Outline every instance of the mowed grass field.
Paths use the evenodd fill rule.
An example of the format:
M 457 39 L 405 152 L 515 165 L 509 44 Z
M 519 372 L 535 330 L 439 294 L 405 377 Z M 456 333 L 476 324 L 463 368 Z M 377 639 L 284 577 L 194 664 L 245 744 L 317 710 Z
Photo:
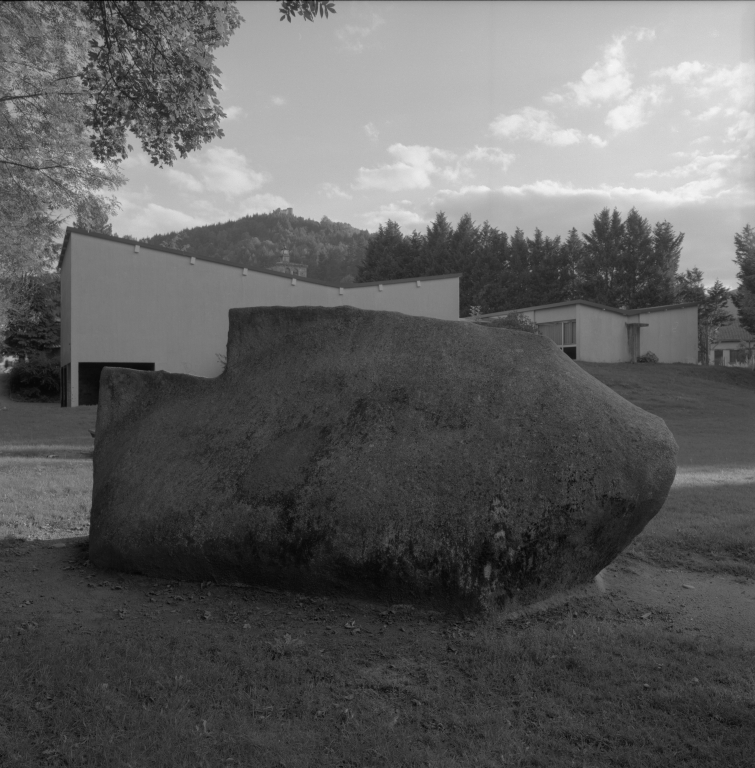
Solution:
M 582 364 L 583 368 L 633 403 L 663 418 L 676 438 L 679 447 L 677 475 L 670 495 L 662 511 L 635 542 L 631 551 L 661 565 L 755 577 L 755 374 L 747 369 L 677 365 L 602 365 Z
M 18 538 L 57 544 L 85 530 L 91 485 L 90 428 L 94 428 L 94 409 L 59 409 L 0 400 L 0 424 L 0 650 L 0 766 L 404 766 L 752 766 L 755 749 L 755 616 L 752 635 L 693 631 L 670 617 L 612 593 L 582 592 L 538 612 L 505 618 L 443 615 L 419 606 L 373 603 L 332 596 L 178 583 L 98 571 L 87 564 L 85 548 L 48 549 Z M 664 572 L 699 574 L 744 590 L 755 577 L 755 377 L 750 371 L 688 366 L 582 364 L 583 368 L 631 401 L 665 418 L 680 446 L 678 476 L 665 507 L 619 560 Z M 10 411 L 23 414 L 25 430 L 5 429 Z

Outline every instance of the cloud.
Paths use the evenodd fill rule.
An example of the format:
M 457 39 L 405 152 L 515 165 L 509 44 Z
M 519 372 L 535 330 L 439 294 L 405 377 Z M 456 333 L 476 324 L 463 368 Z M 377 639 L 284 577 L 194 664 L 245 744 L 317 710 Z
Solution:
M 689 153 L 676 153 L 677 155 L 691 157 L 689 162 L 672 168 L 666 171 L 648 170 L 635 173 L 637 178 L 685 178 L 698 175 L 705 175 L 709 176 L 718 175 L 732 165 L 739 158 L 737 153 L 702 154 L 700 151 Z
M 287 101 L 284 97 L 278 96 L 274 96 L 270 98 L 272 102 L 275 106 L 284 106 L 287 102 Z
M 174 185 L 185 191 L 196 193 L 202 193 L 205 188 L 202 182 L 191 174 L 176 169 L 172 167 L 167 167 L 163 169 L 165 174 Z
M 719 114 L 722 110 L 720 106 L 713 106 L 698 115 L 694 119 L 703 121 L 708 120 L 714 117 Z
M 739 191 L 733 188 L 723 189 L 724 182 L 719 177 L 692 181 L 682 185 L 665 190 L 656 190 L 645 187 L 630 187 L 606 184 L 590 187 L 578 187 L 571 184 L 547 179 L 517 186 L 507 185 L 488 191 L 483 188 L 468 188 L 464 190 L 444 190 L 438 193 L 437 198 L 460 198 L 470 195 L 490 194 L 517 199 L 540 199 L 599 198 L 613 203 L 627 205 L 650 203 L 666 206 L 673 206 L 681 204 L 701 204 L 726 196 L 732 196 Z
M 626 65 L 625 42 L 630 39 L 639 42 L 655 39 L 655 31 L 647 28 L 636 28 L 614 37 L 610 43 L 605 46 L 602 59 L 584 72 L 578 81 L 570 82 L 565 85 L 565 94 L 556 92 L 545 95 L 544 100 L 548 103 L 558 104 L 570 100 L 581 106 L 587 106 L 600 102 L 623 99 L 629 96 L 632 90 L 632 77 Z
M 631 94 L 624 103 L 609 111 L 604 123 L 617 132 L 626 131 L 636 129 L 647 123 L 649 115 L 649 107 L 659 102 L 663 92 L 660 86 L 650 86 L 641 89 Z
M 226 198 L 231 199 L 257 190 L 270 180 L 269 174 L 251 169 L 246 156 L 234 149 L 217 146 L 208 146 L 171 166 L 159 170 L 159 177 L 167 178 L 171 185 L 180 192 L 195 195 L 210 192 L 223 194 Z M 130 155 L 124 164 L 127 171 L 130 166 L 152 169 L 144 152 L 140 148 Z
M 352 199 L 351 195 L 344 191 L 336 184 L 328 182 L 325 182 L 320 185 L 320 190 L 327 198 L 332 199 L 340 198 L 347 199 Z
M 463 160 L 471 162 L 483 162 L 487 164 L 500 166 L 505 171 L 515 159 L 515 154 L 505 152 L 499 148 L 483 147 L 477 146 L 463 155 Z
M 710 70 L 696 86 L 697 95 L 706 96 L 722 93 L 734 108 L 752 108 L 755 103 L 755 59 L 748 62 L 742 62 L 731 68 L 722 67 Z
M 704 121 L 716 117 L 724 118 L 728 123 L 725 135 L 728 142 L 750 142 L 755 139 L 755 59 L 729 67 L 716 67 L 696 61 L 692 62 L 685 61 L 673 67 L 662 68 L 652 73 L 653 78 L 668 80 L 671 84 L 682 86 L 685 97 L 701 101 L 706 101 L 710 104 L 707 109 L 697 115 L 696 119 Z M 710 105 L 711 99 L 716 102 Z
M 369 229 L 375 230 L 379 225 L 384 224 L 389 220 L 395 221 L 402 227 L 410 227 L 415 228 L 419 225 L 426 224 L 428 220 L 406 206 L 408 201 L 402 201 L 402 205 L 398 205 L 393 203 L 383 205 L 377 210 L 362 214 L 362 218 L 365 222 L 365 226 Z
M 203 190 L 222 193 L 228 197 L 234 197 L 248 193 L 260 188 L 269 178 L 267 174 L 256 171 L 249 167 L 246 157 L 236 150 L 217 146 L 212 146 L 205 149 L 199 154 L 189 157 L 186 161 L 186 166 L 192 170 L 194 176 L 201 184 Z
M 661 77 L 669 79 L 672 83 L 679 84 L 686 84 L 694 79 L 698 79 L 701 74 L 705 71 L 705 67 L 698 61 L 692 62 L 683 62 L 673 67 L 668 67 L 657 70 L 651 74 L 655 77 Z
M 233 217 L 238 218 L 245 215 L 270 212 L 276 209 L 280 208 L 284 209 L 292 206 L 284 197 L 270 193 L 259 193 L 244 199 L 235 204 L 234 209 L 228 213 L 233 213 Z M 221 220 L 222 216 L 213 216 L 214 221 Z M 229 218 L 226 213 L 223 218 Z
M 148 169 L 155 187 L 144 185 L 136 191 L 121 190 L 117 196 L 122 207 L 115 219 L 116 231 L 140 237 L 237 218 L 249 214 L 291 207 L 284 197 L 270 192 L 259 192 L 261 186 L 269 181 L 269 176 L 250 167 L 247 158 L 237 150 L 216 146 L 209 146 L 178 162 L 178 166 L 155 170 L 148 161 L 142 150 L 138 149 L 125 161 L 131 167 Z M 162 205 L 155 200 L 170 201 L 171 207 Z
M 367 136 L 372 140 L 377 140 L 379 136 L 379 132 L 376 126 L 371 122 L 370 122 L 364 126 L 364 130 Z
M 462 154 L 428 146 L 414 145 L 405 145 L 399 143 L 389 146 L 388 151 L 397 161 L 382 165 L 376 168 L 360 168 L 353 188 L 364 190 L 380 190 L 392 192 L 413 189 L 427 189 L 438 179 L 449 181 L 471 180 L 483 168 L 495 167 L 505 171 L 514 159 L 514 155 L 494 147 L 476 147 Z
M 723 67 L 716 68 L 711 65 L 703 64 L 698 61 L 681 63 L 673 67 L 662 68 L 653 72 L 652 77 L 669 80 L 671 83 L 685 86 L 688 95 L 700 98 L 715 96 L 722 97 L 734 108 L 751 108 L 755 100 L 755 59 L 729 68 Z
M 120 193 L 121 210 L 114 218 L 115 229 L 120 233 L 127 233 L 137 237 L 145 237 L 160 233 L 164 233 L 226 220 L 239 218 L 245 215 L 268 212 L 280 208 L 287 208 L 292 206 L 283 196 L 270 193 L 260 193 L 244 197 L 215 206 L 214 201 L 193 196 L 183 203 L 183 210 L 163 206 L 153 202 L 146 202 L 145 197 L 150 194 L 149 190 L 143 190 L 138 193 Z
M 354 187 L 358 189 L 376 189 L 395 192 L 406 189 L 425 189 L 431 185 L 431 176 L 443 172 L 443 167 L 436 162 L 452 160 L 455 156 L 446 151 L 430 147 L 415 145 L 408 146 L 398 143 L 388 147 L 388 152 L 396 158 L 396 162 L 371 169 L 360 167 Z
M 383 18 L 373 12 L 364 23 L 354 25 L 346 24 L 336 29 L 336 36 L 344 49 L 355 53 L 359 53 L 363 51 L 367 45 L 368 39 L 377 29 L 385 23 Z
M 239 106 L 230 106 L 226 108 L 225 107 L 224 111 L 226 115 L 225 120 L 231 121 L 236 119 L 244 114 L 243 108 Z
M 530 107 L 526 107 L 518 112 L 508 115 L 499 115 L 490 125 L 491 131 L 496 135 L 514 139 L 521 138 L 543 143 L 553 146 L 567 146 L 587 141 L 597 146 L 605 146 L 607 142 L 593 134 L 585 134 L 580 130 L 572 128 L 564 129 L 558 127 L 551 112 Z
M 164 233 L 181 230 L 190 227 L 198 226 L 208 223 L 206 219 L 176 209 L 170 208 L 151 202 L 143 204 L 143 195 L 132 196 L 127 193 L 119 193 L 119 200 L 122 208 L 114 218 L 114 227 L 120 234 L 128 234 L 135 237 L 147 237 L 159 232 Z
M 624 98 L 630 94 L 632 82 L 632 78 L 626 66 L 626 56 L 624 44 L 629 36 L 638 41 L 653 39 L 655 34 L 653 30 L 642 28 L 633 32 L 617 36 L 605 47 L 602 59 L 584 72 L 578 81 L 567 83 L 565 87 L 572 98 L 582 107 L 598 102 Z M 552 94 L 546 99 L 556 103 L 564 99 L 557 94 Z
M 656 36 L 655 30 L 647 28 L 638 28 L 632 32 L 635 39 L 639 42 L 647 40 L 654 40 Z

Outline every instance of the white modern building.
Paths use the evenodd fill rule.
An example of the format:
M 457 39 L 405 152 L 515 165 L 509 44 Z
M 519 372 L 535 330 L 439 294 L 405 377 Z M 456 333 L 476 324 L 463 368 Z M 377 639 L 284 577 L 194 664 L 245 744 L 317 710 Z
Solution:
M 551 339 L 572 359 L 587 362 L 611 363 L 632 362 L 648 352 L 653 352 L 662 363 L 698 363 L 698 305 L 691 303 L 627 310 L 614 308 L 587 301 L 571 301 L 492 313 L 464 319 L 483 321 L 514 314 L 520 314 L 537 324 L 541 334 Z
M 194 253 L 143 245 L 127 240 L 70 228 L 66 232 L 59 263 L 61 274 L 61 405 L 70 406 L 97 404 L 100 372 L 104 366 L 129 367 L 144 370 L 162 370 L 212 378 L 222 373 L 228 333 L 228 309 L 255 306 L 350 306 L 362 309 L 396 311 L 411 315 L 451 320 L 459 319 L 459 274 L 339 286 L 276 271 L 255 269 Z

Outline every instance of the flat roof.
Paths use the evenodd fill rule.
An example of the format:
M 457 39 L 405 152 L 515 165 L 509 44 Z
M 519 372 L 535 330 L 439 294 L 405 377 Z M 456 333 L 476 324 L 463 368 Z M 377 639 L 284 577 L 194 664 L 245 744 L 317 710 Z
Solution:
M 580 305 L 586 306 L 627 316 L 642 314 L 652 312 L 666 311 L 694 307 L 698 307 L 698 303 L 692 302 L 626 310 L 605 305 L 585 300 L 571 300 L 569 301 L 507 310 L 483 314 L 472 317 L 460 318 L 466 321 L 470 321 L 477 320 L 481 318 L 492 318 L 505 316 L 514 313 L 519 313 L 538 310 Z
M 299 281 L 335 288 L 351 289 L 379 285 L 384 285 L 454 278 L 460 278 L 463 273 L 425 276 L 359 283 L 344 285 L 336 284 L 296 275 L 286 274 L 279 271 L 255 267 L 236 261 L 229 261 L 193 252 L 146 244 L 134 240 L 122 238 L 68 226 L 61 248 L 58 264 L 58 270 L 61 266 L 67 249 L 71 234 L 75 234 L 134 246 L 138 245 L 143 248 L 190 258 L 194 257 L 199 260 L 274 276 L 289 280 L 293 278 Z

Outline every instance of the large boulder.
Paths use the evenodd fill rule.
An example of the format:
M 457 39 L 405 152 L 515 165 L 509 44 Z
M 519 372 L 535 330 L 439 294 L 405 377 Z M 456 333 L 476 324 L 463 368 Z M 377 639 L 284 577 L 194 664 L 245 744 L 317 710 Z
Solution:
M 530 333 L 353 308 L 275 307 L 231 310 L 226 371 L 216 379 L 112 368 L 103 370 L 97 416 L 89 558 L 98 566 L 174 578 L 272 584 L 292 588 L 369 590 L 395 600 L 409 596 L 485 606 L 525 603 L 592 578 L 618 555 L 661 508 L 675 475 L 676 442 L 662 420 L 636 407 L 583 371 L 548 339 Z

